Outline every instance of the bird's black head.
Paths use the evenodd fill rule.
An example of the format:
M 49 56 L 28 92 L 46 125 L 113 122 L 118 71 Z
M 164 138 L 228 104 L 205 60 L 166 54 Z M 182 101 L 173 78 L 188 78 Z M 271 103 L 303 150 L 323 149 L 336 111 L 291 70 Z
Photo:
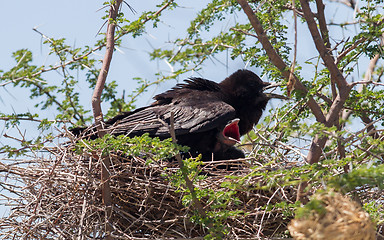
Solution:
M 228 77 L 220 83 L 222 90 L 226 92 L 233 100 L 238 101 L 240 100 L 247 101 L 257 100 L 259 98 L 263 99 L 267 97 L 263 93 L 264 86 L 265 87 L 269 84 L 262 81 L 256 74 L 248 70 L 242 69 L 237 71 Z
M 258 122 L 266 106 L 269 99 L 263 92 L 263 89 L 269 84 L 264 82 L 254 73 L 251 71 L 242 69 L 237 71 L 228 77 L 219 84 L 226 97 L 225 101 L 234 107 L 240 120 L 239 127 L 240 125 L 240 134 L 242 135 L 251 130 L 254 124 Z

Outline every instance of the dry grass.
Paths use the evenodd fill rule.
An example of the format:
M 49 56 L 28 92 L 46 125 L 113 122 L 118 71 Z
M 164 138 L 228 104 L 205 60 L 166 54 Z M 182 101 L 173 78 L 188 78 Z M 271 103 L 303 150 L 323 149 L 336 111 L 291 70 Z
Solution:
M 293 220 L 288 227 L 291 234 L 296 240 L 306 240 L 310 239 L 323 240 L 333 239 L 338 240 L 347 240 L 351 239 L 358 240 L 374 240 L 376 237 L 376 233 L 372 222 L 369 216 L 356 202 L 345 196 L 339 193 L 333 192 L 316 194 L 312 198 L 321 201 L 325 211 L 321 213 L 314 211 L 308 216 Z

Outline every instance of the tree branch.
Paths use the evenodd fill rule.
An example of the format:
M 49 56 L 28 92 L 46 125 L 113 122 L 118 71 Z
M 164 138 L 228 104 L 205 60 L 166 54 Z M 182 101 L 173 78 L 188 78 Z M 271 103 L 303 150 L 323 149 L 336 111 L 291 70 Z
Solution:
M 103 119 L 101 107 L 101 97 L 102 93 L 108 73 L 114 49 L 115 41 L 114 37 L 116 24 L 115 22 L 118 12 L 119 7 L 122 1 L 123 0 L 117 0 L 114 4 L 110 6 L 109 18 L 109 22 L 107 26 L 106 41 L 106 50 L 102 64 L 102 65 L 92 97 L 92 105 L 93 113 L 96 125 L 98 125 L 98 130 L 100 130 L 101 125 L 99 124 Z M 99 131 L 99 137 L 103 137 L 104 134 Z
M 359 93 L 363 91 L 363 86 L 372 82 L 371 78 L 377 63 L 380 57 L 380 54 L 376 54 L 374 58 L 371 59 L 366 72 L 365 73 L 364 80 L 358 90 Z M 371 130 L 376 130 L 374 126 L 375 125 L 369 125 L 369 127 L 366 132 L 371 132 L 374 134 L 371 136 L 378 140 L 379 136 L 380 135 L 376 132 Z M 372 122 L 372 120 L 368 117 L 366 113 L 362 113 L 360 117 L 362 121 L 366 124 L 368 124 Z M 344 121 L 348 119 L 352 113 L 352 111 L 345 111 L 343 115 L 343 119 Z M 352 84 L 353 86 L 360 83 L 356 82 Z
M 335 63 L 337 65 L 347 54 L 353 50 L 367 39 L 364 37 L 363 37 L 361 38 L 356 41 L 349 47 L 338 55 Z
M 308 28 L 311 34 L 316 47 L 320 55 L 329 71 L 330 71 L 331 77 L 337 85 L 340 92 L 342 91 L 346 91 L 348 95 L 349 91 L 347 89 L 348 84 L 341 72 L 338 68 L 332 55 L 330 54 L 329 49 L 326 48 L 325 44 L 325 40 L 321 37 L 317 27 L 314 17 L 314 15 L 311 10 L 309 4 L 306 0 L 300 0 L 302 7 L 303 12 L 308 26 Z M 342 94 L 345 95 L 345 93 Z
M 323 0 L 316 0 L 317 12 L 317 17 L 319 24 L 320 32 L 324 43 L 326 48 L 330 50 L 331 49 L 331 45 L 329 41 L 329 33 L 328 31 L 324 13 L 325 7 L 322 1 Z M 332 99 L 334 100 L 336 97 L 337 93 L 334 79 L 332 77 L 331 79 L 331 83 Z
M 329 41 L 329 35 L 326 23 L 324 12 L 325 7 L 322 1 L 323 0 L 316 0 L 317 10 L 317 18 L 319 22 L 320 31 L 326 48 L 330 49 L 331 47 L 331 45 Z
M 103 117 L 101 107 L 101 97 L 102 93 L 108 73 L 114 49 L 115 41 L 114 37 L 116 24 L 116 20 L 118 13 L 122 0 L 117 0 L 110 6 L 109 15 L 109 21 L 107 26 L 106 41 L 106 50 L 99 75 L 97 81 L 92 97 L 92 106 L 95 123 L 98 133 L 98 135 L 101 139 L 105 134 L 103 127 Z M 111 233 L 113 229 L 110 220 L 112 213 L 112 205 L 109 168 L 110 164 L 110 159 L 105 156 L 97 157 L 102 159 L 101 175 L 102 191 L 102 199 L 105 206 L 105 214 L 106 224 L 105 222 L 106 239 L 112 239 Z
M 337 126 L 337 122 L 339 115 L 342 110 L 344 106 L 344 104 L 348 96 L 348 94 L 345 96 L 341 96 L 340 93 L 339 93 L 333 102 L 332 106 L 330 108 L 329 112 L 326 117 L 326 122 L 323 124 L 327 127 Z M 313 140 L 309 151 L 307 157 L 307 162 L 311 164 L 319 162 L 322 153 L 322 149 L 323 149 L 328 138 L 329 137 L 320 137 L 316 135 Z M 347 89 L 348 87 L 348 92 L 351 90 L 350 86 L 346 86 Z
M 259 20 L 251 8 L 246 0 L 236 0 L 240 5 L 247 16 L 257 35 L 259 40 L 267 54 L 272 63 L 279 69 L 284 77 L 288 80 L 290 76 L 289 68 L 287 65 L 278 54 L 270 42 Z M 315 100 L 309 96 L 308 105 L 315 117 L 318 122 L 325 123 L 325 117 L 320 107 Z M 294 84 L 295 89 L 304 92 L 305 94 L 309 93 L 307 89 L 297 77 L 295 74 L 292 74 L 294 79 L 295 85 Z
M 297 15 L 295 10 L 296 8 L 295 0 L 292 0 L 293 11 L 294 21 L 294 51 L 293 58 L 290 70 L 290 73 L 287 85 L 287 95 L 290 96 L 291 92 L 292 91 L 295 84 L 295 79 L 293 76 L 293 72 L 294 74 L 296 60 L 297 54 Z
M 326 117 L 325 126 L 330 127 L 338 124 L 339 115 L 343 108 L 345 102 L 351 90 L 351 86 L 349 85 L 339 69 L 338 68 L 332 55 L 330 54 L 329 49 L 327 49 L 324 43 L 326 42 L 320 35 L 314 17 L 314 15 L 311 10 L 309 4 L 306 0 L 300 0 L 305 18 L 317 50 L 330 73 L 331 77 L 331 82 L 335 82 L 337 86 L 339 91 L 338 95 L 334 98 L 333 103 Z M 322 149 L 323 149 L 327 140 L 327 137 L 323 137 L 315 136 L 312 142 L 309 153 L 308 152 L 307 160 L 310 164 L 318 162 L 322 153 Z M 321 2 L 317 5 L 321 8 Z

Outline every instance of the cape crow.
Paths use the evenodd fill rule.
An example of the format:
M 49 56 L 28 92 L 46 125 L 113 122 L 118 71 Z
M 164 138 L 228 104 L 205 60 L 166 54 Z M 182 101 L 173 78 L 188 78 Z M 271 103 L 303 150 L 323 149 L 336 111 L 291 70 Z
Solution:
M 111 134 L 118 135 L 136 136 L 146 133 L 153 137 L 158 137 L 162 139 L 170 137 L 169 126 L 172 111 L 174 116 L 174 130 L 178 144 L 189 146 L 191 156 L 197 156 L 200 152 L 203 156 L 203 160 L 217 160 L 234 159 L 244 157 L 244 153 L 233 146 L 240 141 L 241 136 L 249 132 L 259 120 L 269 99 L 263 92 L 263 88 L 269 84 L 261 80 L 257 75 L 248 70 L 239 70 L 234 73 L 219 83 L 201 78 L 191 78 L 169 90 L 154 97 L 155 102 L 148 106 L 118 115 L 106 122 L 106 131 Z

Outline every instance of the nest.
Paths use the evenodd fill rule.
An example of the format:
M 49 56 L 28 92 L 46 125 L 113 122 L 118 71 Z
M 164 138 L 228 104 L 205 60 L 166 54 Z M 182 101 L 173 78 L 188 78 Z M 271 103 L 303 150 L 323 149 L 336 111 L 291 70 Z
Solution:
M 324 208 L 325 212 L 312 210 L 309 216 L 305 216 L 299 219 L 292 220 L 288 228 L 293 237 L 298 240 L 326 240 L 330 239 L 341 240 L 346 240 L 350 239 L 359 240 L 372 240 L 376 238 L 376 232 L 372 222 L 368 214 L 362 210 L 358 203 L 339 193 L 333 192 L 325 193 L 313 195 L 313 199 L 320 201 L 320 203 Z
M 188 199 L 188 190 L 172 182 L 172 177 L 180 171 L 179 164 L 165 159 L 158 161 L 149 161 L 144 157 L 126 156 L 118 152 L 108 154 L 111 206 L 107 206 L 103 201 L 103 184 L 101 180 L 102 158 L 99 153 L 92 150 L 79 153 L 74 150 L 75 140 L 69 133 L 64 132 L 66 142 L 35 151 L 31 149 L 30 159 L 18 160 L 12 159 L 0 162 L 1 184 L 2 190 L 0 200 L 0 204 L 9 206 L 9 211 L 0 221 L 0 235 L 2 239 L 104 239 L 108 230 L 114 239 L 201 239 L 210 233 L 209 227 L 195 218 L 197 209 Z M 204 163 L 200 175 L 190 176 L 196 188 L 222 194 L 231 191 L 227 184 L 235 184 L 241 179 L 245 179 L 233 193 L 229 201 L 218 208 L 212 208 L 213 200 L 205 195 L 199 199 L 207 213 L 228 213 L 220 219 L 226 239 L 260 239 L 270 237 L 288 237 L 284 234 L 291 219 L 282 212 L 282 208 L 273 206 L 282 202 L 295 204 L 297 187 L 265 187 L 265 180 L 260 174 L 249 177 L 252 172 L 280 169 L 290 167 L 294 162 L 278 162 L 269 154 L 264 154 L 262 150 L 254 149 L 253 158 Z M 286 149 L 275 147 L 276 151 L 286 151 Z M 222 166 L 231 166 L 230 172 Z M 287 157 L 287 153 L 275 155 Z
M 41 154 L 41 149 L 29 160 L 13 160 L 9 163 L 0 162 L 0 171 L 4 180 L 1 184 L 3 189 L 3 203 L 11 206 L 9 215 L 0 219 L 1 239 L 101 239 L 105 237 L 106 224 L 110 226 L 112 236 L 119 239 L 202 238 L 208 233 L 207 226 L 193 219 L 197 209 L 192 204 L 184 203 L 185 192 L 171 182 L 170 177 L 179 171 L 178 164 L 166 160 L 149 162 L 143 158 L 114 153 L 108 155 L 110 181 L 112 204 L 110 218 L 106 218 L 106 207 L 102 199 L 102 183 L 100 179 L 102 162 L 92 151 L 80 154 L 73 150 L 74 144 L 64 144 L 44 149 L 47 153 Z M 238 189 L 232 198 L 237 200 L 231 202 L 221 209 L 210 209 L 211 200 L 204 196 L 201 200 L 205 210 L 234 212 L 238 211 L 242 213 L 227 216 L 223 223 L 228 239 L 252 238 L 275 235 L 285 230 L 289 220 L 284 218 L 280 210 L 265 210 L 265 205 L 272 204 L 283 201 L 294 202 L 295 189 L 285 188 L 276 188 L 270 191 L 263 191 L 256 188 L 263 181 L 259 176 L 248 179 L 243 189 Z M 251 172 L 250 166 L 263 165 L 254 159 L 242 159 L 234 161 L 205 163 L 202 173 L 197 177 L 206 176 L 202 179 L 194 182 L 196 188 L 227 192 L 228 188 L 222 186 L 222 182 L 237 182 L 236 178 L 231 179 L 227 176 L 238 177 L 245 176 Z M 223 164 L 231 164 L 231 172 L 222 168 Z

